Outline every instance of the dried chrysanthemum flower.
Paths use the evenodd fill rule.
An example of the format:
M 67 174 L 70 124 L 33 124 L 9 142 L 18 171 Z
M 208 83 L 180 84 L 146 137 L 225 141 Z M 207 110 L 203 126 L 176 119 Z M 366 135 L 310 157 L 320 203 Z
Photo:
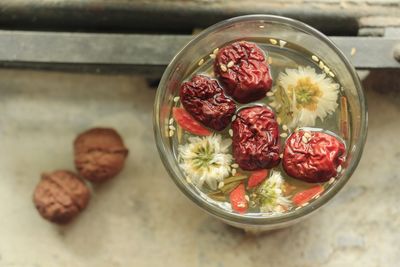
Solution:
M 260 206 L 260 212 L 282 212 L 287 209 L 291 206 L 291 202 L 288 198 L 283 195 L 284 187 L 284 181 L 280 172 L 273 171 L 270 177 L 262 183 L 256 192 L 256 200 Z
M 283 121 L 291 127 L 304 126 L 314 126 L 317 117 L 323 120 L 328 115 L 333 113 L 338 106 L 337 101 L 339 89 L 340 86 L 324 73 L 318 74 L 314 68 L 301 66 L 296 69 L 287 69 L 279 75 L 275 94 L 274 103 L 279 111 L 279 116 L 285 119 Z
M 211 135 L 213 136 L 199 137 L 190 137 L 187 144 L 179 146 L 179 156 L 180 166 L 186 175 L 198 186 L 202 186 L 205 181 L 212 190 L 216 190 L 219 182 L 222 182 L 224 178 L 228 177 L 231 171 L 232 155 L 230 154 L 228 149 L 232 143 L 230 139 L 224 139 L 219 135 Z

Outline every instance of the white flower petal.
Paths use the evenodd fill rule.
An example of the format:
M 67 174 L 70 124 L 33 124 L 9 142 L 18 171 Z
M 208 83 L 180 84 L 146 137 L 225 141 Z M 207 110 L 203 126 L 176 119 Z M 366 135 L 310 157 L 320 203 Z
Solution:
M 205 182 L 213 190 L 217 189 L 218 182 L 223 181 L 223 179 L 229 176 L 231 169 L 232 155 L 228 154 L 229 148 L 231 144 L 231 140 L 222 139 L 221 135 L 211 135 L 213 136 L 201 137 L 190 137 L 187 144 L 181 145 L 178 147 L 180 166 L 184 173 L 198 186 L 202 186 Z
M 278 80 L 279 85 L 289 94 L 291 94 L 292 109 L 295 114 L 292 122 L 288 126 L 292 128 L 296 126 L 314 126 L 317 117 L 324 121 L 326 116 L 333 113 L 338 106 L 337 101 L 340 84 L 335 83 L 331 78 L 324 73 L 318 74 L 315 69 L 308 66 L 306 67 L 300 66 L 296 69 L 287 69 L 279 75 Z M 316 102 L 316 109 L 313 111 L 303 107 L 298 108 L 295 92 L 295 90 L 291 89 L 296 87 L 299 80 L 307 77 L 313 84 L 317 85 L 321 93 L 321 95 Z
M 297 126 L 301 126 L 299 127 L 306 126 L 314 126 L 317 115 L 316 113 L 306 109 L 301 109 L 298 114 L 299 114 L 297 118 L 298 118 L 298 121 Z
M 259 209 L 263 212 L 275 212 L 277 207 L 278 206 L 291 207 L 291 201 L 287 197 L 283 196 L 282 188 L 284 181 L 281 173 L 277 171 L 273 171 L 268 179 L 261 185 L 260 189 L 258 189 L 262 191 L 262 196 L 265 201 L 263 201 Z

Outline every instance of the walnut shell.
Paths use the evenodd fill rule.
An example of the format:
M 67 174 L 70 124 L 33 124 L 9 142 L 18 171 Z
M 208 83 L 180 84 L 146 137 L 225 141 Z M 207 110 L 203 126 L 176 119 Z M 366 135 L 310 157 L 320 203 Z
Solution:
M 114 129 L 106 128 L 93 128 L 78 135 L 74 142 L 75 165 L 78 172 L 82 177 L 92 182 L 102 182 L 112 178 L 118 174 L 123 169 L 126 158 L 128 154 L 128 150 L 124 145 L 122 138 Z
M 84 182 L 75 174 L 69 171 L 63 170 L 59 170 L 51 173 L 44 173 L 34 192 L 33 199 L 35 205 L 42 217 L 52 222 L 62 224 L 67 223 L 79 214 L 88 204 L 90 197 L 90 191 Z

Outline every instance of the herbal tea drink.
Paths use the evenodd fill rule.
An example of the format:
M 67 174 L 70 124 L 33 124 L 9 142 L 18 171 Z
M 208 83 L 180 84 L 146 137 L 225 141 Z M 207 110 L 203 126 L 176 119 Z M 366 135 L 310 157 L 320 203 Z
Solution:
M 199 35 L 175 57 L 164 74 L 157 92 L 155 108 L 155 131 L 157 144 L 162 160 L 177 186 L 192 200 L 202 208 L 230 224 L 244 228 L 261 226 L 263 230 L 272 229 L 292 224 L 324 204 L 343 187 L 358 163 L 365 139 L 366 127 L 366 113 L 362 90 L 354 70 L 338 50 L 327 38 L 304 24 L 285 18 L 270 16 L 244 16 L 217 24 Z
M 264 38 L 265 43 L 260 40 L 241 40 L 212 49 L 209 54 L 198 60 L 197 66 L 180 85 L 180 89 L 174 99 L 175 104 L 166 130 L 171 138 L 175 157 L 188 182 L 194 186 L 207 201 L 213 202 L 226 209 L 241 213 L 262 213 L 266 216 L 276 213 L 284 213 L 307 205 L 320 195 L 340 177 L 346 155 L 346 141 L 349 129 L 347 102 L 340 85 L 335 79 L 335 74 L 322 60 L 298 46 L 291 44 L 284 40 Z

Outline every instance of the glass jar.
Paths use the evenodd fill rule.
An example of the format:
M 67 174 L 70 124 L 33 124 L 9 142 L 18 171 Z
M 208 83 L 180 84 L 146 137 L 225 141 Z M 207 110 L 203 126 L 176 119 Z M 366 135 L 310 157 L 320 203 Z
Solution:
M 343 54 L 329 38 L 313 28 L 301 22 L 284 17 L 265 15 L 248 15 L 225 20 L 208 28 L 193 38 L 173 59 L 164 72 L 157 91 L 154 107 L 154 127 L 156 143 L 163 163 L 174 182 L 187 197 L 208 213 L 233 226 L 251 230 L 270 230 L 289 226 L 303 219 L 328 202 L 347 182 L 356 168 L 361 156 L 367 133 L 367 115 L 365 99 L 359 79 L 355 70 Z M 210 49 L 222 46 L 229 42 L 246 38 L 261 38 L 266 37 L 270 38 L 281 39 L 304 47 L 321 59 L 334 70 L 348 100 L 350 124 L 351 128 L 347 150 L 346 167 L 338 181 L 318 198 L 305 207 L 282 214 L 267 216 L 248 214 L 239 214 L 231 212 L 205 200 L 198 191 L 188 184 L 174 157 L 171 140 L 165 128 L 168 124 L 173 104 L 173 99 L 179 89 L 181 84 L 195 67 L 199 60 L 210 53 Z

